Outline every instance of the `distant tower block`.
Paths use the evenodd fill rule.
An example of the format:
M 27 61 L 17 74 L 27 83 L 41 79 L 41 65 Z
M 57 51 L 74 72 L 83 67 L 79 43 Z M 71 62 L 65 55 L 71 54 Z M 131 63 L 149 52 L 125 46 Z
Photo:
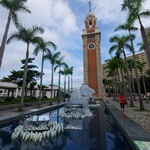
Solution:
M 94 94 L 94 99 L 103 99 L 103 93 L 102 74 L 102 68 L 101 61 L 100 42 L 100 30 L 98 26 L 97 28 L 97 20 L 94 14 L 91 12 L 90 3 L 89 4 L 89 11 L 86 17 L 85 23 L 85 27 L 82 32 L 83 48 L 83 52 L 84 70 L 84 83 L 96 91 L 95 96 Z

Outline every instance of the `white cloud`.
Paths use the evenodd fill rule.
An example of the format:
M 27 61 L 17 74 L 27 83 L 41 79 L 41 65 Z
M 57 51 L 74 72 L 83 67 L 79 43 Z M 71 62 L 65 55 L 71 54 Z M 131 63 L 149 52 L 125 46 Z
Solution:
M 102 21 L 104 23 L 117 22 L 124 21 L 124 13 L 121 12 L 121 7 L 122 1 L 119 0 L 115 0 L 115 3 L 114 1 L 106 0 L 101 0 L 101 2 L 97 1 L 93 1 L 93 6 L 94 4 L 93 8 L 98 20 Z

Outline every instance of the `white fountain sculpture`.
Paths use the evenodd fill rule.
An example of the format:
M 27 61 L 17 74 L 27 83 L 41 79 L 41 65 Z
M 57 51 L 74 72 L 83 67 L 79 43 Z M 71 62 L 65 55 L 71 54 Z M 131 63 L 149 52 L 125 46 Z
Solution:
M 29 141 L 35 143 L 39 143 L 43 141 L 44 140 L 46 140 L 52 138 L 56 136 L 60 133 L 64 131 L 64 127 L 62 123 L 58 123 L 54 121 L 50 121 L 46 124 L 39 121 L 36 121 L 32 119 L 32 122 L 31 119 L 28 119 L 28 121 L 26 121 L 31 123 L 27 125 L 25 120 L 25 124 L 21 125 L 20 125 L 14 129 L 14 133 L 13 131 L 11 138 L 13 142 L 17 141 L 19 139 L 25 142 Z M 32 117 L 35 118 L 35 117 L 36 116 Z M 39 126 L 36 125 L 39 124 Z
M 62 118 L 71 119 L 75 118 L 73 119 L 84 119 L 86 117 L 92 117 L 92 113 L 90 109 L 88 108 L 96 108 L 100 106 L 100 105 L 99 101 L 94 101 L 93 99 L 93 95 L 95 92 L 94 90 L 87 85 L 85 84 L 84 84 L 78 89 L 74 90 L 72 94 L 71 95 L 70 99 L 70 103 L 66 105 L 64 109 L 64 113 L 60 114 L 61 119 Z M 92 102 L 90 105 L 89 102 Z
M 95 92 L 94 90 L 87 85 L 85 84 L 84 84 L 78 89 L 74 90 L 72 94 L 71 95 L 70 99 L 70 103 L 66 105 L 64 109 L 64 113 L 61 113 L 60 116 L 61 118 L 70 119 L 84 119 L 86 117 L 92 117 L 92 113 L 90 109 L 88 108 L 98 108 L 100 106 L 100 102 L 98 101 L 94 101 L 93 99 L 93 95 Z
M 88 102 L 93 101 L 93 94 L 96 92 L 88 86 L 89 85 L 83 84 L 80 88 L 72 92 L 70 99 L 70 103 L 66 105 L 64 109 L 64 113 L 62 113 L 61 112 L 60 117 L 68 120 L 68 124 L 65 127 L 65 129 L 69 129 L 82 130 L 83 128 L 83 119 L 85 119 L 87 117 L 91 117 L 93 116 L 92 111 L 88 108 L 96 108 L 100 106 L 99 104 L 95 102 L 91 105 L 88 104 L 90 103 Z
M 91 113 L 90 108 L 89 110 L 89 105 L 88 105 L 90 100 L 93 98 L 93 93 L 94 95 L 95 91 L 87 85 L 85 84 L 83 84 L 80 88 L 74 91 L 71 95 L 70 99 L 70 103 L 71 105 L 74 104 L 81 104 L 82 106 L 82 111 L 84 114 L 88 114 Z

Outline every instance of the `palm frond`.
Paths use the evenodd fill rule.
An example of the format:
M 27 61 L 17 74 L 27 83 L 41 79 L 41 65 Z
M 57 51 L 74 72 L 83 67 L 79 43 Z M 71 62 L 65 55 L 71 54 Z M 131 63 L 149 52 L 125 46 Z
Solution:
M 116 45 L 112 45 L 109 50 L 109 54 L 112 54 L 113 51 L 118 50 L 118 46 Z
M 147 10 L 140 13 L 140 15 L 141 17 L 146 18 L 150 17 L 150 10 Z
M 137 46 L 139 46 L 139 51 L 141 51 L 145 50 L 145 45 L 142 43 L 137 43 Z

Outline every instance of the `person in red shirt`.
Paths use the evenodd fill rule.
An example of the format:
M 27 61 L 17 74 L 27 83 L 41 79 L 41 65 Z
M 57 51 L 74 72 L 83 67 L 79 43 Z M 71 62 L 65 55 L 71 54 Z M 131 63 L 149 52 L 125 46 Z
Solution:
M 124 111 L 125 105 L 125 95 L 124 97 L 123 92 L 119 97 L 120 106 L 123 111 Z

